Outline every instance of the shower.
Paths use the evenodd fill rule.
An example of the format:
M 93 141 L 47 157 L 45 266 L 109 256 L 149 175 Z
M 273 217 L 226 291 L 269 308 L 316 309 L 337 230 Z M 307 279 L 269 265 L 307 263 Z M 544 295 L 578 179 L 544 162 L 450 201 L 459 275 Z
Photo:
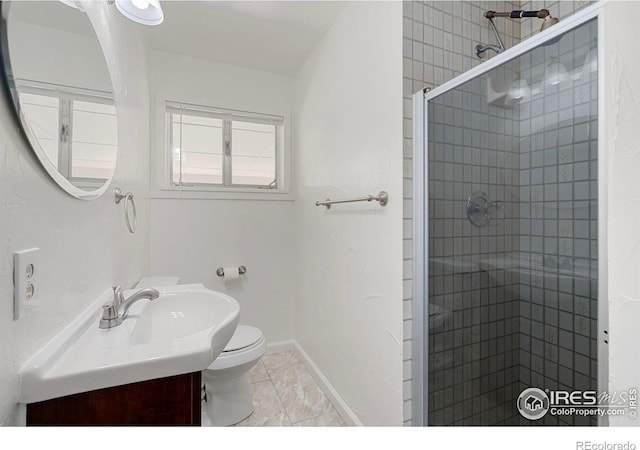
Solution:
M 482 58 L 487 50 L 492 50 L 497 53 L 504 52 L 505 48 L 493 20 L 496 17 L 505 17 L 513 19 L 530 18 L 538 18 L 543 19 L 543 22 L 540 31 L 543 31 L 553 25 L 558 23 L 560 19 L 552 17 L 547 9 L 542 9 L 538 11 L 528 11 L 516 10 L 509 12 L 504 12 L 486 11 L 483 16 L 488 19 L 491 27 L 496 37 L 498 45 L 486 44 L 488 45 L 479 44 L 475 47 L 476 55 L 480 58 Z
M 444 84 L 414 95 L 414 275 L 412 396 L 414 420 L 422 425 L 441 426 L 479 425 L 518 426 L 544 425 L 567 426 L 595 426 L 606 422 L 595 415 L 559 414 L 546 394 L 605 390 L 608 381 L 601 369 L 607 362 L 606 268 L 601 261 L 606 241 L 600 238 L 602 179 L 599 169 L 603 149 L 598 136 L 598 6 L 593 6 L 466 72 Z M 526 12 L 485 13 L 486 19 L 534 17 L 554 22 L 546 10 Z

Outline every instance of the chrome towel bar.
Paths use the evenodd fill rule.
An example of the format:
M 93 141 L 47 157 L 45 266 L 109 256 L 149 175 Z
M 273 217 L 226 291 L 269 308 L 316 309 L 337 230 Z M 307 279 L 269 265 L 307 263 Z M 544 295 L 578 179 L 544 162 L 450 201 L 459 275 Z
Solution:
M 376 196 L 370 195 L 363 197 L 339 200 L 335 200 L 327 199 L 324 202 L 318 201 L 314 204 L 317 206 L 324 206 L 329 210 L 332 204 L 342 203 L 359 202 L 365 201 L 370 202 L 375 200 L 379 202 L 380 206 L 385 206 L 388 204 L 389 198 L 387 191 L 382 191 Z

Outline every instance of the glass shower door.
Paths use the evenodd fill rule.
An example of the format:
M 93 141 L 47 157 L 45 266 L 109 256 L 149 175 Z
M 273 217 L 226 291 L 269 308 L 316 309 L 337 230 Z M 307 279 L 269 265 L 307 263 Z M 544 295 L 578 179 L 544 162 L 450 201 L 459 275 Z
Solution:
M 518 397 L 524 389 L 568 390 L 597 390 L 598 234 L 598 210 L 597 24 L 596 18 L 488 72 L 427 100 L 427 161 L 428 289 L 425 304 L 425 392 L 428 397 L 428 425 L 596 425 L 595 417 L 545 415 L 532 421 L 518 410 Z

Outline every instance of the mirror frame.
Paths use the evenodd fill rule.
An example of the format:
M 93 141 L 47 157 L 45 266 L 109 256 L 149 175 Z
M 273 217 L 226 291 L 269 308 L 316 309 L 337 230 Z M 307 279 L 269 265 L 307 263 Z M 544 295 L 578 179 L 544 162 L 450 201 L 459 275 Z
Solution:
M 2 82 L 11 101 L 13 110 L 22 135 L 28 146 L 33 152 L 44 169 L 57 185 L 67 193 L 75 198 L 82 200 L 92 200 L 101 197 L 109 188 L 113 180 L 117 167 L 117 162 L 119 155 L 119 147 L 116 151 L 116 162 L 111 175 L 100 188 L 92 191 L 86 191 L 79 188 L 62 175 L 46 155 L 30 126 L 28 121 L 21 108 L 17 89 L 14 80 L 9 48 L 8 21 L 12 0 L 1 0 L 0 5 L 0 72 L 2 76 Z M 101 49 L 102 45 L 93 24 L 87 14 L 91 27 Z M 113 86 L 113 77 L 109 69 L 105 56 L 103 52 L 112 87 L 112 91 L 115 95 L 115 90 Z M 118 119 L 116 102 L 114 97 L 114 106 L 116 110 L 116 124 Z M 119 126 L 117 132 L 119 136 Z

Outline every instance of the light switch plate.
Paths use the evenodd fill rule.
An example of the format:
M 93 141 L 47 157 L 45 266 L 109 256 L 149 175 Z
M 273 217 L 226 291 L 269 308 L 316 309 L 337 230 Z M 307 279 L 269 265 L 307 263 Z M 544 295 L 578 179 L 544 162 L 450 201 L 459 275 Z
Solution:
M 40 268 L 38 264 L 38 248 L 28 249 L 14 252 L 14 320 L 18 320 L 22 313 L 25 305 L 35 305 L 38 298 L 39 288 L 39 274 Z

